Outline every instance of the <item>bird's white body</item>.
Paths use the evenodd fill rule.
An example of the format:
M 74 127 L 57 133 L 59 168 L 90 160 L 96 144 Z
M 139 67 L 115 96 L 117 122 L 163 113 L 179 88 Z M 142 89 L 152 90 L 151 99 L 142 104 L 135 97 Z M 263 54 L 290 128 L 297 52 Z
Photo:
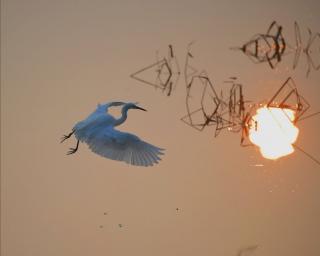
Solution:
M 85 119 L 76 124 L 73 129 L 75 136 L 80 142 L 85 142 L 93 152 L 107 158 L 119 161 L 123 161 L 129 164 L 140 166 L 151 166 L 161 160 L 159 155 L 163 154 L 162 149 L 143 141 L 138 137 L 132 134 L 124 132 L 114 129 L 115 126 L 119 125 L 125 121 L 127 117 L 127 113 L 130 108 L 144 109 L 138 107 L 132 103 L 127 103 L 127 104 L 116 102 L 112 102 L 104 105 L 98 105 L 96 110 Z M 124 105 L 122 109 L 122 117 L 117 119 L 107 113 L 109 106 Z

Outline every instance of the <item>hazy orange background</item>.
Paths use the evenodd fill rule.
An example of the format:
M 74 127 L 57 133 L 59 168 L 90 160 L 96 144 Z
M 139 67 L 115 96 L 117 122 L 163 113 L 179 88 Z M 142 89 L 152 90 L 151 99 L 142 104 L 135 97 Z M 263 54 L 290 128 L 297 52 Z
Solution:
M 284 35 L 293 43 L 293 22 L 297 20 L 306 41 L 307 27 L 320 33 L 319 0 L 299 1 L 168 1 L 111 1 L 93 0 L 89 1 L 3 0 L 1 8 L 1 221 L 2 242 L 1 256 L 108 255 L 113 256 L 164 255 L 170 256 L 221 255 L 235 255 L 240 248 L 256 244 L 260 247 L 251 255 L 268 256 L 320 256 L 320 167 L 299 152 L 275 162 L 262 159 L 257 149 L 239 147 L 239 134 L 224 134 L 214 139 L 211 129 L 200 133 L 183 124 L 179 119 L 185 114 L 183 79 L 170 98 L 130 78 L 130 74 L 155 61 L 155 51 L 166 52 L 168 43 L 173 45 L 182 66 L 185 58 L 187 44 L 195 40 L 193 51 L 198 67 L 206 69 L 217 87 L 222 88 L 224 79 L 236 75 L 244 85 L 247 98 L 257 100 L 268 99 L 288 76 L 294 77 L 300 91 L 310 102 L 314 111 L 320 111 L 320 72 L 314 72 L 306 79 L 306 63 L 303 55 L 296 70 L 292 72 L 292 55 L 285 58 L 278 71 L 270 70 L 267 64 L 255 65 L 239 52 L 230 51 L 228 47 L 240 45 L 256 33 L 265 31 L 274 19 L 284 26 Z M 166 155 L 158 166 L 151 168 L 139 168 L 102 158 L 90 152 L 86 145 L 81 144 L 78 153 L 72 156 L 64 155 L 69 147 L 74 146 L 75 141 L 59 144 L 60 137 L 71 129 L 74 124 L 95 109 L 96 104 L 112 100 L 137 101 L 149 112 L 131 111 L 126 123 L 121 129 L 138 135 L 145 140 L 166 149 Z M 319 116 L 301 123 L 298 144 L 320 159 Z M 254 167 L 261 163 L 265 167 Z

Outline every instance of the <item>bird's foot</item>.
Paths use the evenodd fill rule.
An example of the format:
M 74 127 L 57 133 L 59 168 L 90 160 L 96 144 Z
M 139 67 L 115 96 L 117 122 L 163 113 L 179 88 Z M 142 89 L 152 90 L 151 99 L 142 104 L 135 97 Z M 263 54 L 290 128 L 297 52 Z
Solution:
M 64 142 L 65 140 L 69 138 L 74 134 L 74 130 L 71 131 L 73 132 L 71 132 L 67 135 L 63 135 L 61 138 L 60 143 Z
M 77 153 L 78 148 L 70 148 L 68 152 L 67 151 L 67 155 L 70 155 L 75 153 L 76 151 Z
M 68 135 L 63 135 L 61 138 L 60 143 L 64 142 L 66 139 L 70 138 L 70 136 Z

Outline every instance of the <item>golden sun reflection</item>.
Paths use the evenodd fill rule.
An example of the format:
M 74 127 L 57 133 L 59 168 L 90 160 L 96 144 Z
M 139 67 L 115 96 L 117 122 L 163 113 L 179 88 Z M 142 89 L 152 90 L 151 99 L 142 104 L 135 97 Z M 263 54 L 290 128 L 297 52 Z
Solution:
M 294 152 L 294 148 L 292 144 L 295 142 L 298 136 L 299 130 L 293 123 L 295 116 L 295 111 L 287 108 L 268 107 L 264 106 L 265 107 L 258 108 L 256 114 L 252 118 L 249 124 L 249 138 L 252 143 L 258 146 L 263 157 L 274 160 L 279 158 L 290 154 Z

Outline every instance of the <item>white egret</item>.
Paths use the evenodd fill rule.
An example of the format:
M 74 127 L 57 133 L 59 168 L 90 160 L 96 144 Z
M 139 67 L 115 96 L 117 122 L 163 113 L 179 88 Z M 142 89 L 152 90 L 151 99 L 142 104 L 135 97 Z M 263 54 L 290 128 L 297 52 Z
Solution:
M 74 134 L 77 140 L 76 148 L 70 148 L 67 154 L 73 154 L 78 150 L 79 142 L 85 142 L 94 153 L 107 158 L 138 166 L 152 166 L 162 159 L 158 156 L 163 154 L 162 149 L 145 142 L 135 135 L 114 129 L 115 126 L 118 126 L 125 122 L 127 118 L 127 113 L 129 109 L 137 109 L 147 111 L 133 103 L 115 102 L 111 102 L 103 105 L 98 104 L 97 109 L 84 120 L 79 122 L 73 127 L 72 132 L 67 135 L 64 135 L 61 139 L 62 142 L 69 138 Z M 112 106 L 123 106 L 121 111 L 122 115 L 118 120 L 108 113 L 108 108 Z

